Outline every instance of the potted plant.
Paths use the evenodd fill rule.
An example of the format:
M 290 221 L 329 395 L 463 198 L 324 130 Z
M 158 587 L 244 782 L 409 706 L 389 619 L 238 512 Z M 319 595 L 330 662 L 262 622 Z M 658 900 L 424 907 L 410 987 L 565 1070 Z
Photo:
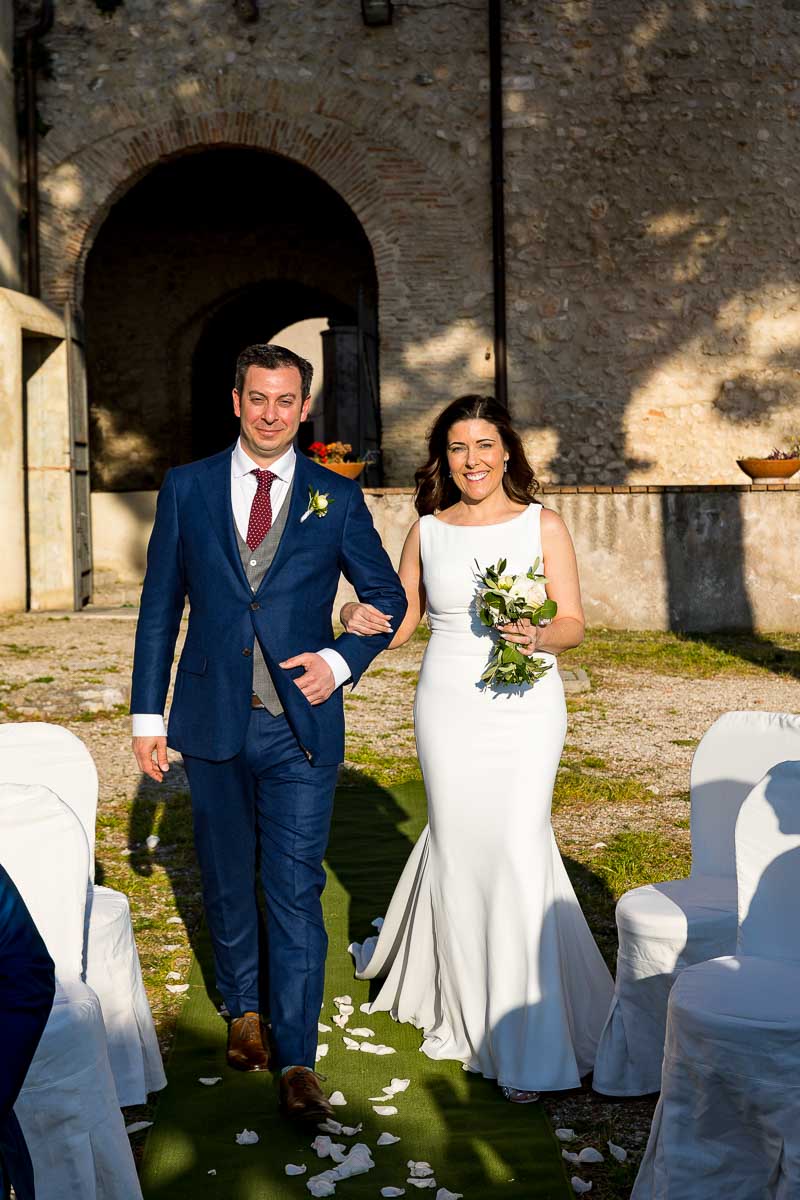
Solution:
M 363 470 L 366 464 L 366 460 L 356 461 L 346 461 L 346 456 L 352 453 L 352 445 L 340 442 L 325 443 L 315 442 L 308 447 L 308 454 L 315 461 L 335 472 L 353 479 L 357 478 Z
M 800 469 L 800 435 L 794 435 L 788 439 L 785 450 L 774 448 L 770 454 L 764 457 L 749 457 L 737 459 L 737 463 L 741 470 L 755 482 L 771 482 L 788 479 Z

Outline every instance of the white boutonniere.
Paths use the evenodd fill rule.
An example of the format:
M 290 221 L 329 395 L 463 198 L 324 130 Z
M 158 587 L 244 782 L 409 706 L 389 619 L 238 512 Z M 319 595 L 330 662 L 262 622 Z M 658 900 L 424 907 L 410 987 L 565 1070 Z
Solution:
M 308 507 L 301 517 L 301 523 L 307 519 L 312 514 L 319 518 L 326 517 L 329 505 L 333 502 L 327 494 L 320 492 L 309 486 L 309 496 Z

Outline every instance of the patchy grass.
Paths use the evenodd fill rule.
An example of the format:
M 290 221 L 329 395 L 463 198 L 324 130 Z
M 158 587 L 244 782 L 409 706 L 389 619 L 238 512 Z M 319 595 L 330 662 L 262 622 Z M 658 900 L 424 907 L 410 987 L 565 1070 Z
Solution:
M 416 757 L 408 755 L 396 755 L 380 753 L 369 743 L 360 741 L 351 736 L 346 754 L 346 766 L 369 775 L 378 785 L 385 786 L 411 780 L 419 780 L 423 777 Z
M 553 798 L 553 811 L 571 807 L 601 805 L 617 805 L 636 804 L 653 801 L 653 794 L 645 784 L 632 777 L 617 777 L 588 773 L 568 763 L 560 767 L 556 777 Z M 602 759 L 595 760 L 590 757 L 589 761 L 604 764 Z
M 695 738 L 686 738 L 672 739 L 670 744 L 681 747 L 696 747 L 699 743 L 699 739 Z
M 674 839 L 661 832 L 626 829 L 613 835 L 606 846 L 592 861 L 592 870 L 604 881 L 615 900 L 630 889 L 644 884 L 685 877 L 689 874 L 691 863 L 690 847 L 686 841 Z
M 666 675 L 679 675 L 689 678 L 708 678 L 721 674 L 756 674 L 763 671 L 800 677 L 800 635 L 783 633 L 770 636 L 753 634 L 683 634 L 654 631 L 623 631 L 593 628 L 588 630 L 584 641 L 574 653 L 576 662 L 590 672 L 624 668 L 631 670 L 647 670 Z

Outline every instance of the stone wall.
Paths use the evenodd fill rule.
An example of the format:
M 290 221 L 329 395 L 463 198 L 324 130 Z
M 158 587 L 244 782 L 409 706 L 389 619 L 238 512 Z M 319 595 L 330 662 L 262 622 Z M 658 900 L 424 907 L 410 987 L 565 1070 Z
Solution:
M 800 632 L 800 599 L 797 580 L 800 569 L 800 484 L 709 486 L 704 488 L 646 485 L 546 487 L 541 501 L 563 515 L 576 545 L 587 624 L 609 628 L 706 631 L 728 629 Z M 146 561 L 146 549 L 155 511 L 156 492 L 120 494 L 94 493 L 92 504 L 98 603 L 137 603 Z M 416 516 L 411 489 L 365 489 L 367 504 L 392 562 L 397 566 L 405 537 Z M 342 583 L 338 603 L 353 597 L 348 584 Z
M 511 404 L 541 479 L 564 483 L 733 482 L 738 454 L 767 452 L 796 422 L 800 331 L 798 142 L 800 10 L 782 0 L 506 0 L 504 41 Z M 252 146 L 285 155 L 312 169 L 344 198 L 362 225 L 374 252 L 380 301 L 381 379 L 387 482 L 408 483 L 432 409 L 463 390 L 489 390 L 493 379 L 486 4 L 395 0 L 395 22 L 386 29 L 365 30 L 357 0 L 269 0 L 255 24 L 243 23 L 228 0 L 128 0 L 106 18 L 91 0 L 56 5 L 51 80 L 42 80 L 40 109 L 50 129 L 42 143 L 44 282 L 48 300 L 82 299 L 84 262 L 111 204 L 159 161 L 210 145 Z

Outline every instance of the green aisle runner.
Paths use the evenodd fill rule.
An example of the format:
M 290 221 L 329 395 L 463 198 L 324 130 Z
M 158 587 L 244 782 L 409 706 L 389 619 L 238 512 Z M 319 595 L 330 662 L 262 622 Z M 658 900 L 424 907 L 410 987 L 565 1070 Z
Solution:
M 360 1141 L 370 1146 L 376 1166 L 367 1174 L 337 1184 L 338 1200 L 379 1197 L 382 1186 L 406 1187 L 406 1197 L 435 1196 L 439 1186 L 463 1194 L 466 1200 L 497 1196 L 545 1200 L 563 1200 L 572 1194 L 564 1174 L 559 1148 L 539 1105 L 513 1106 L 502 1100 L 495 1086 L 452 1063 L 435 1063 L 419 1052 L 420 1034 L 413 1027 L 396 1025 L 386 1014 L 362 1014 L 358 1006 L 369 999 L 369 985 L 354 980 L 347 944 L 370 934 L 370 920 L 384 911 L 401 867 L 426 818 L 422 784 L 406 783 L 387 790 L 355 776 L 339 788 L 329 854 L 325 910 L 330 942 L 323 1020 L 333 1031 L 319 1036 L 330 1048 L 319 1069 L 328 1077 L 328 1090 L 340 1089 L 349 1103 L 336 1113 L 343 1125 L 365 1124 L 357 1137 L 333 1137 L 348 1146 Z M 241 1075 L 224 1066 L 226 1029 L 207 994 L 203 975 L 210 976 L 208 944 L 201 941 L 167 1069 L 169 1085 L 161 1095 L 143 1159 L 142 1182 L 145 1200 L 307 1200 L 306 1179 L 333 1166 L 331 1159 L 319 1160 L 310 1147 L 313 1135 L 298 1132 L 277 1116 L 275 1086 L 269 1074 Z M 356 1007 L 349 1024 L 374 1029 L 376 1041 L 396 1048 L 396 1054 L 381 1056 L 345 1050 L 341 1032 L 332 1024 L 333 997 L 349 993 Z M 377 1117 L 370 1102 L 394 1077 L 411 1079 L 409 1089 L 388 1102 L 398 1108 L 397 1116 Z M 422 1191 L 406 1184 L 408 1159 L 428 1161 L 434 1168 L 438 1188 Z M 246 1128 L 260 1135 L 258 1145 L 237 1146 L 235 1135 Z M 375 1144 L 382 1130 L 401 1137 L 397 1144 L 381 1148 Z M 304 1176 L 286 1177 L 286 1163 L 307 1164 Z M 199 1083 L 199 1077 L 222 1076 L 222 1082 L 210 1088 Z

